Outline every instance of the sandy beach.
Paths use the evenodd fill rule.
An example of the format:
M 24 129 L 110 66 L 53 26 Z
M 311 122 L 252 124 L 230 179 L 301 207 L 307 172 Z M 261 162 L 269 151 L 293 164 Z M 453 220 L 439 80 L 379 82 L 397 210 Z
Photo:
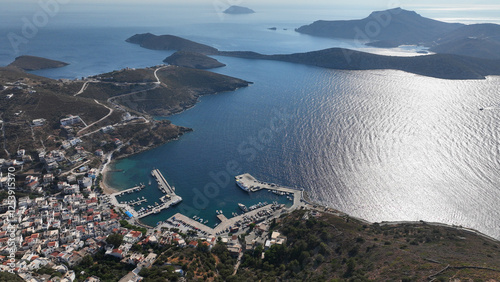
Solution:
M 111 163 L 111 157 L 109 156 L 107 161 L 102 168 L 101 175 L 102 173 L 102 179 L 100 183 L 99 184 L 104 194 L 112 194 L 118 192 L 119 190 L 115 188 L 111 187 L 106 184 L 108 176 L 108 173 L 110 168 L 109 164 Z

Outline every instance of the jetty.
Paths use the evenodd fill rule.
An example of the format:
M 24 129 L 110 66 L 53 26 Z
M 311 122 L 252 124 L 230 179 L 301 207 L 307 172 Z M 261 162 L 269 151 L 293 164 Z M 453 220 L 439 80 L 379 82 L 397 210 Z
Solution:
M 143 198 L 145 199 L 132 200 L 128 202 L 127 203 L 127 204 L 132 206 L 137 205 L 141 205 L 144 201 L 144 203 L 147 202 L 147 199 Z
M 217 217 L 221 222 L 224 222 L 228 220 L 225 216 L 226 215 L 220 214 L 218 214 Z
M 114 193 L 111 195 L 120 196 L 121 196 L 125 194 L 129 194 L 134 192 L 138 192 L 142 190 L 142 189 L 146 186 L 142 184 L 131 188 Z
M 158 169 L 154 169 L 151 173 L 152 175 L 156 180 L 158 184 L 159 189 L 166 194 L 172 195 L 176 195 L 175 194 L 174 188 L 170 186 L 166 180 Z
M 297 209 L 301 204 L 303 197 L 303 189 L 288 187 L 272 183 L 269 183 L 257 180 L 257 179 L 248 173 L 247 173 L 236 176 L 235 179 L 238 184 L 248 188 L 247 192 L 254 192 L 259 191 L 263 189 L 266 189 L 270 191 L 277 192 L 283 195 L 287 195 L 293 198 L 293 203 L 289 210 L 290 211 Z
M 164 209 L 166 209 L 181 202 L 182 200 L 181 196 L 173 195 L 170 200 L 154 207 L 145 211 L 138 213 L 136 217 L 140 219 L 141 218 L 148 216 L 152 214 L 161 212 Z
M 153 207 L 143 211 L 139 211 L 137 218 L 142 218 L 152 214 L 161 212 L 164 209 L 166 209 L 181 202 L 182 198 L 175 194 L 175 189 L 171 186 L 169 184 L 162 174 L 158 169 L 151 170 L 151 175 L 154 177 L 158 184 L 158 187 L 165 195 L 160 198 L 161 204 L 158 204 Z
M 120 207 L 129 212 L 132 217 L 139 219 L 147 216 L 153 214 L 161 212 L 161 211 L 177 204 L 182 201 L 182 197 L 175 194 L 175 189 L 171 186 L 168 183 L 164 177 L 158 169 L 154 169 L 151 173 L 158 183 L 158 187 L 165 195 L 160 198 L 161 204 L 155 203 L 156 205 L 152 206 L 148 206 L 148 208 L 143 208 L 137 211 L 132 207 L 135 205 L 139 205 L 143 203 L 147 202 L 147 199 L 141 199 L 133 200 L 126 202 L 118 202 L 117 197 L 122 195 L 140 191 L 146 186 L 144 185 L 137 186 L 128 189 L 111 194 L 110 196 L 112 204 L 118 207 Z

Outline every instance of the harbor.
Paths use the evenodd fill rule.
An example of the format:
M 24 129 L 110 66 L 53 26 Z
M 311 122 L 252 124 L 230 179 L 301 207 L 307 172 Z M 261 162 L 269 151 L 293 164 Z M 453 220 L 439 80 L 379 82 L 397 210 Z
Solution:
M 184 228 L 193 230 L 208 235 L 218 235 L 230 233 L 236 233 L 242 230 L 249 228 L 250 224 L 263 222 L 274 218 L 278 218 L 281 214 L 293 211 L 305 203 L 302 189 L 292 188 L 272 183 L 263 182 L 258 180 L 250 174 L 247 173 L 235 176 L 236 185 L 243 190 L 252 193 L 264 190 L 274 194 L 279 197 L 286 197 L 290 203 L 284 204 L 282 199 L 280 204 L 277 200 L 272 200 L 271 203 L 264 201 L 252 204 L 247 206 L 241 203 L 237 203 L 240 212 L 233 210 L 232 212 L 217 210 L 215 215 L 217 222 L 214 223 L 210 216 L 202 216 L 205 218 L 195 215 L 191 218 L 178 212 L 163 222 L 157 223 L 160 225 L 182 225 Z M 151 175 L 157 183 L 162 196 L 158 196 L 157 200 L 148 199 L 143 196 L 136 199 L 131 199 L 128 197 L 127 201 L 118 201 L 117 198 L 124 195 L 140 191 L 146 187 L 143 184 L 112 194 L 111 197 L 113 204 L 123 209 L 132 218 L 137 220 L 162 211 L 181 202 L 182 198 L 175 193 L 175 188 L 169 184 L 162 174 L 158 169 L 152 169 Z M 207 222 L 212 222 L 208 226 Z
M 213 228 L 203 224 L 203 219 L 196 216 L 190 218 L 182 214 L 178 213 L 166 220 L 164 224 L 184 227 L 201 233 L 207 235 L 218 235 L 230 233 L 235 233 L 248 228 L 250 224 L 263 222 L 274 218 L 278 218 L 281 214 L 290 212 L 298 208 L 305 203 L 302 198 L 303 196 L 303 190 L 260 181 L 247 173 L 235 177 L 236 182 L 239 187 L 248 192 L 256 192 L 265 189 L 275 194 L 286 197 L 293 202 L 288 208 L 283 204 L 276 202 L 270 204 L 263 202 L 247 207 L 239 202 L 238 205 L 242 212 L 241 214 L 233 212 L 233 217 L 227 218 L 222 211 L 217 211 L 216 217 L 220 222 L 216 224 Z M 248 191 L 240 186 L 248 187 Z
M 142 206 L 138 211 L 132 207 L 136 206 L 140 206 L 149 202 L 144 196 L 135 200 L 123 201 L 118 201 L 117 197 L 118 197 L 140 191 L 145 188 L 145 185 L 141 185 L 111 194 L 110 196 L 112 204 L 123 209 L 128 212 L 129 216 L 138 219 L 143 218 L 152 214 L 156 214 L 164 210 L 181 202 L 182 198 L 175 194 L 175 187 L 170 186 L 162 174 L 157 168 L 151 171 L 152 177 L 158 182 L 158 188 L 164 195 L 159 198 L 158 202 L 153 202 L 155 203 L 147 206 L 148 207 Z

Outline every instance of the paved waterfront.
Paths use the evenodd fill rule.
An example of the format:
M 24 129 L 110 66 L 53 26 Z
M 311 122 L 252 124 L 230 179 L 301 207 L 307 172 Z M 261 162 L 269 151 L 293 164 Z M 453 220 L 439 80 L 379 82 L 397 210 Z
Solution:
M 251 175 L 247 173 L 239 175 L 234 178 L 238 180 L 242 183 L 247 187 L 251 188 L 252 190 L 256 191 L 264 189 L 281 192 L 293 195 L 293 205 L 288 209 L 291 211 L 297 209 L 301 204 L 303 196 L 303 190 L 299 189 L 282 186 L 276 184 L 263 182 L 258 180 Z
M 288 208 L 284 208 L 284 205 L 279 205 L 269 204 L 230 218 L 228 218 L 223 214 L 218 214 L 217 217 L 221 222 L 214 228 L 207 226 L 200 222 L 179 213 L 175 214 L 167 220 L 176 223 L 181 223 L 183 228 L 180 229 L 193 229 L 208 235 L 219 235 L 229 233 L 232 228 L 238 227 L 239 231 L 234 233 L 242 232 L 250 222 L 260 222 L 277 218 L 283 213 L 292 211 L 298 208 L 304 204 L 302 200 L 303 195 L 303 191 L 298 189 L 286 187 L 270 183 L 267 183 L 259 181 L 249 174 L 236 176 L 236 179 L 240 179 L 248 187 L 252 187 L 253 192 L 263 189 L 274 191 L 293 198 L 293 202 L 292 206 Z

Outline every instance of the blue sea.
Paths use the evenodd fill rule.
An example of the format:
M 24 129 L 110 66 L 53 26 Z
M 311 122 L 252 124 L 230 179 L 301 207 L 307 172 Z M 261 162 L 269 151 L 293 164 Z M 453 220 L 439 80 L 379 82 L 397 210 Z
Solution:
M 226 216 L 239 211 L 236 203 L 253 204 L 265 201 L 290 202 L 285 198 L 264 191 L 249 195 L 237 187 L 233 180 L 235 175 L 247 172 L 262 180 L 304 189 L 313 201 L 371 221 L 412 221 L 421 220 L 453 224 L 476 229 L 495 238 L 500 238 L 500 133 L 500 77 L 466 81 L 433 79 L 399 71 L 339 71 L 281 62 L 215 57 L 228 66 L 211 71 L 252 81 L 251 86 L 234 91 L 202 97 L 195 107 L 168 118 L 175 124 L 192 128 L 194 131 L 155 149 L 116 162 L 108 184 L 125 189 L 142 182 L 147 185 L 143 192 L 124 196 L 123 201 L 145 196 L 151 206 L 161 196 L 154 182 L 150 185 L 150 170 L 157 167 L 184 200 L 176 208 L 142 219 L 151 226 L 177 212 L 203 217 L 211 225 L 216 224 L 215 210 L 223 210 Z M 301 52 L 334 47 L 343 47 L 385 54 L 410 56 L 417 55 L 418 48 L 384 49 L 367 48 L 357 42 L 312 37 L 294 32 L 294 28 L 321 19 L 339 19 L 362 18 L 374 10 L 388 7 L 320 7 L 308 9 L 256 6 L 257 14 L 234 16 L 220 14 L 215 6 L 186 7 L 161 5 L 145 8 L 123 5 L 112 10 L 108 5 L 89 7 L 78 2 L 61 5 L 59 11 L 25 43 L 20 44 L 18 53 L 6 38 L 9 33 L 22 34 L 23 17 L 29 20 L 41 9 L 30 3 L 12 7 L 12 13 L 2 14 L 8 23 L 0 28 L 0 65 L 5 65 L 21 54 L 37 55 L 70 63 L 67 67 L 33 73 L 53 78 L 77 78 L 129 67 L 145 67 L 159 64 L 173 52 L 148 50 L 124 41 L 136 33 L 173 34 L 213 46 L 222 50 L 248 50 L 267 54 Z M 479 21 L 481 16 L 495 22 L 490 14 L 465 15 L 429 9 L 423 9 L 422 15 L 468 23 Z

